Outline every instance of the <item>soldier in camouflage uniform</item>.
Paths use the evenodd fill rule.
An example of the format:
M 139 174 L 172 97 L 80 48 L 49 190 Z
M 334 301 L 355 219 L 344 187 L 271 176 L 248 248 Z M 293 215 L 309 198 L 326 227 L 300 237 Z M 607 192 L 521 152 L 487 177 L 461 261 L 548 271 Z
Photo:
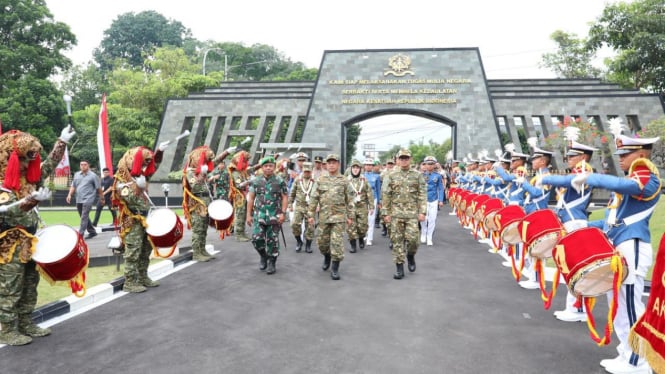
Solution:
M 229 166 L 230 182 L 230 197 L 233 202 L 234 212 L 234 231 L 237 241 L 244 242 L 251 240 L 246 236 L 245 229 L 245 218 L 247 214 L 247 200 L 246 198 L 249 181 L 248 169 L 250 158 L 249 152 L 244 151 L 240 151 L 233 156 Z
M 37 239 L 34 235 L 40 222 L 37 211 L 33 209 L 39 202 L 50 198 L 51 193 L 44 185 L 45 180 L 51 175 L 64 154 L 66 144 L 74 134 L 69 126 L 62 130 L 60 137 L 46 160 L 41 164 L 40 155 L 42 147 L 38 140 L 29 134 L 18 131 L 9 131 L 0 136 L 0 216 L 0 344 L 21 345 L 30 343 L 33 337 L 49 336 L 51 329 L 41 328 L 33 323 L 31 316 L 37 301 L 37 288 L 40 278 L 36 268 L 36 264 L 31 258 L 36 247 Z
M 210 173 L 208 177 L 208 181 L 213 188 L 213 194 L 215 199 L 222 199 L 230 202 L 229 194 L 230 190 L 229 174 L 224 161 L 220 161 L 217 165 L 214 170 Z
M 365 248 L 364 239 L 368 232 L 369 226 L 367 217 L 374 215 L 374 195 L 373 190 L 368 181 L 361 172 L 361 163 L 357 160 L 353 160 L 351 166 L 350 174 L 347 178 L 350 186 L 353 191 L 354 199 L 354 212 L 353 223 L 347 226 L 347 233 L 351 247 L 350 252 L 355 254 L 357 241 L 360 249 Z
M 260 162 L 262 174 L 251 181 L 248 194 L 246 222 L 252 229 L 252 244 L 260 256 L 260 270 L 265 270 L 268 275 L 276 272 L 275 266 L 276 260 L 279 255 L 279 232 L 284 221 L 288 198 L 288 191 L 285 181 L 280 177 L 274 174 L 275 168 L 275 159 L 270 156 L 266 156 Z
M 300 252 L 303 244 L 302 237 L 302 231 L 303 219 L 305 226 L 305 250 L 308 254 L 312 252 L 311 246 L 314 235 L 315 225 L 310 224 L 307 218 L 307 212 L 312 191 L 314 185 L 314 181 L 311 176 L 312 172 L 312 166 L 311 162 L 304 162 L 302 166 L 303 170 L 301 174 L 296 178 L 289 193 L 288 210 L 293 212 L 293 218 L 291 223 L 291 227 L 297 243 L 296 252 Z
M 319 224 L 320 230 L 317 241 L 317 245 L 324 258 L 322 267 L 324 271 L 330 269 L 332 259 L 331 279 L 340 280 L 339 266 L 344 256 L 343 234 L 345 227 L 345 223 L 349 225 L 353 224 L 354 210 L 353 201 L 354 197 L 353 192 L 347 180 L 339 172 L 339 155 L 331 154 L 326 157 L 328 175 L 321 176 L 314 186 L 308 213 L 309 224 L 314 224 L 317 207 L 319 207 Z
M 215 258 L 206 251 L 205 247 L 206 243 L 207 231 L 209 224 L 208 206 L 211 202 L 212 193 L 207 182 L 207 173 L 214 168 L 214 164 L 222 162 L 226 156 L 235 150 L 235 147 L 229 148 L 216 157 L 211 149 L 205 145 L 192 150 L 187 159 L 187 164 L 183 172 L 183 177 L 182 181 L 183 189 L 183 210 L 188 223 L 188 227 L 192 229 L 192 251 L 194 260 L 202 262 L 206 262 Z
M 383 203 L 382 208 L 382 215 L 386 223 L 390 225 L 390 238 L 393 246 L 392 251 L 393 261 L 396 265 L 396 272 L 393 279 L 402 279 L 404 275 L 403 265 L 405 258 L 405 251 L 404 247 L 406 242 L 406 255 L 409 271 L 413 273 L 416 269 L 415 256 L 417 251 L 419 234 L 418 221 L 422 222 L 426 219 L 427 205 L 427 191 L 425 181 L 421 173 L 410 168 L 411 154 L 408 149 L 402 149 L 397 153 L 398 168 L 387 175 L 382 188 Z
M 124 280 L 123 290 L 127 292 L 138 293 L 146 291 L 146 287 L 156 287 L 160 283 L 149 278 L 147 272 L 149 265 L 149 258 L 153 248 L 146 232 L 147 224 L 147 218 L 151 205 L 146 195 L 148 180 L 155 172 L 162 160 L 163 152 L 169 145 L 169 141 L 160 143 L 155 153 L 145 147 L 135 147 L 128 150 L 119 161 L 112 192 L 113 205 L 118 206 L 118 220 L 120 228 L 120 237 L 124 247 Z
M 385 178 L 389 173 L 393 171 L 395 164 L 394 158 L 392 157 L 386 161 L 385 168 L 380 174 L 380 180 L 382 185 L 384 184 Z M 388 234 L 389 226 L 384 222 L 386 221 L 381 220 L 382 230 L 381 236 L 385 237 L 389 235 Z M 381 205 L 379 204 L 377 208 L 377 209 L 381 210 Z

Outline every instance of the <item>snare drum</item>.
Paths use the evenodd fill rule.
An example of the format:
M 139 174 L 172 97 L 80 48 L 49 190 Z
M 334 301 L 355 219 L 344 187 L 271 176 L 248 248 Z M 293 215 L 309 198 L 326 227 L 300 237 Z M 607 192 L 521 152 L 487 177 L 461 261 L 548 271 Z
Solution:
M 518 229 L 521 234 L 522 240 L 526 245 L 529 254 L 533 257 L 544 259 L 552 256 L 552 250 L 556 244 L 565 232 L 564 228 L 559 219 L 553 211 L 548 209 L 541 209 L 526 215 L 522 221 L 518 225 Z
M 165 208 L 158 208 L 151 211 L 147 218 L 147 225 L 146 232 L 154 246 L 160 248 L 167 248 L 174 247 L 183 236 L 184 232 L 182 223 L 178 216 L 171 209 Z
M 518 224 L 526 215 L 523 209 L 517 205 L 509 205 L 497 211 L 494 217 L 495 225 L 500 234 L 501 238 L 505 243 L 513 245 L 521 242 L 521 237 L 520 232 L 518 229 Z
M 220 199 L 212 201 L 208 207 L 209 225 L 214 228 L 221 231 L 229 228 L 233 220 L 233 206 L 228 201 Z
M 50 282 L 59 281 L 68 281 L 73 279 L 80 273 L 86 269 L 88 264 L 89 254 L 87 245 L 80 234 L 74 228 L 64 225 L 53 225 L 45 228 L 36 233 L 38 241 L 32 259 L 36 262 L 40 269 L 40 273 L 48 277 Z
M 460 205 L 459 205 L 461 213 L 464 215 L 466 215 L 467 210 L 471 205 L 473 199 L 477 196 L 479 196 L 477 194 L 472 192 L 468 192 L 467 194 L 463 195 L 460 201 Z
M 485 201 L 481 206 L 478 213 L 477 220 L 484 222 L 485 226 L 488 230 L 495 230 L 493 219 L 497 211 L 504 207 L 502 200 L 497 198 L 492 198 Z M 491 224 L 492 226 L 488 225 Z
M 628 274 L 628 270 L 626 262 L 622 255 L 615 249 L 606 236 L 600 229 L 593 227 L 588 227 L 576 230 L 566 235 L 559 240 L 552 252 L 556 264 L 564 278 L 569 289 L 574 296 L 594 297 L 604 294 L 613 289 L 614 275 L 611 266 L 612 256 L 620 256 L 624 269 L 622 283 Z

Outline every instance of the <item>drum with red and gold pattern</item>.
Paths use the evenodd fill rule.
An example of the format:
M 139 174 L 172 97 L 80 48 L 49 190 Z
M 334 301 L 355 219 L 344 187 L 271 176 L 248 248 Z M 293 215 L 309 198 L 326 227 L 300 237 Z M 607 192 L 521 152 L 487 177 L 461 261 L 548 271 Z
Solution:
M 518 225 L 518 229 L 521 234 L 522 240 L 526 245 L 529 254 L 533 257 L 544 259 L 552 256 L 552 250 L 558 241 L 565 233 L 564 227 L 557 216 L 552 210 L 546 209 L 541 209 L 526 215 L 522 221 Z
M 490 199 L 490 196 L 483 194 L 478 194 L 471 200 L 471 204 L 467 205 L 466 212 L 466 216 L 475 218 L 476 213 L 479 209 L 481 204 L 485 201 Z
M 526 215 L 523 209 L 517 205 L 509 205 L 497 211 L 494 217 L 495 224 L 497 229 L 500 233 L 501 238 L 505 243 L 514 245 L 521 242 L 521 237 L 520 232 L 518 229 L 518 224 Z
M 586 227 L 574 231 L 561 238 L 554 247 L 552 255 L 557 266 L 564 278 L 569 289 L 574 296 L 594 297 L 604 294 L 613 289 L 615 271 L 612 268 L 612 260 L 620 261 L 623 266 L 623 281 L 628 274 L 628 270 L 626 262 L 622 255 L 616 250 L 607 237 L 600 229 L 593 227 Z
M 478 220 L 484 222 L 485 227 L 489 230 L 496 230 L 496 227 L 494 223 L 494 216 L 500 209 L 504 207 L 503 200 L 496 198 L 490 198 L 481 204 L 478 215 L 476 218 Z

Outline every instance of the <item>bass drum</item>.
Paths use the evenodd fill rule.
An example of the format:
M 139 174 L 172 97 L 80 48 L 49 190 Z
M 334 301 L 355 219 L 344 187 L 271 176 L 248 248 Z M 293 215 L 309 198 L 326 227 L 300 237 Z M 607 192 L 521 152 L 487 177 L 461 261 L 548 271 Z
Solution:
M 64 225 L 53 225 L 45 228 L 36 233 L 38 241 L 32 258 L 42 270 L 39 272 L 50 278 L 51 281 L 68 281 L 73 279 L 88 266 L 89 253 L 87 245 L 80 234 L 74 228 Z
M 146 232 L 154 246 L 160 248 L 173 248 L 184 235 L 183 225 L 180 219 L 175 212 L 167 208 L 158 208 L 151 211 L 147 218 L 147 225 Z
M 552 210 L 546 209 L 541 209 L 526 215 L 523 220 L 519 223 L 518 228 L 522 236 L 522 240 L 526 244 L 529 254 L 533 257 L 544 259 L 548 258 L 552 256 L 552 250 L 559 240 L 565 234 L 565 230 L 558 217 Z
M 209 225 L 217 230 L 223 231 L 229 228 L 233 220 L 233 216 L 234 210 L 232 204 L 225 200 L 219 199 L 221 200 L 214 200 L 208 207 Z

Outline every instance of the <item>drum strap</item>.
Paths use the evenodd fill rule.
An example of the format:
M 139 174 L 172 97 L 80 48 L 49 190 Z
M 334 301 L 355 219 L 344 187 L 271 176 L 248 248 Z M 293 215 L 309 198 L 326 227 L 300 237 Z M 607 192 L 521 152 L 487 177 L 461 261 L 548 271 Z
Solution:
M 631 225 L 635 223 L 643 220 L 649 216 L 655 209 L 656 205 L 654 205 L 648 209 L 625 218 L 616 223 L 616 225 L 620 225 L 623 224 L 627 226 Z

